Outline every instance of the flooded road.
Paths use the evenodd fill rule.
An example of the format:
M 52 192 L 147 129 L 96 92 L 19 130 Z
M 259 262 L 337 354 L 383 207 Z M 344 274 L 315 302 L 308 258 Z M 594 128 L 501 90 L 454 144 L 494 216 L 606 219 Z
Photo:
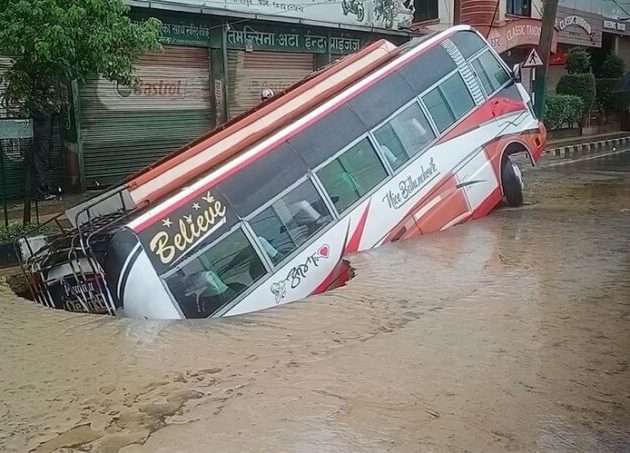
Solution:
M 357 276 L 346 288 L 276 309 L 232 319 L 153 322 L 106 318 L 53 311 L 16 299 L 6 287 L 0 286 L 0 452 L 189 452 L 502 451 L 628 451 L 630 445 L 630 153 L 525 172 L 531 204 L 519 209 L 500 209 L 488 218 L 418 239 L 394 244 L 351 257 Z

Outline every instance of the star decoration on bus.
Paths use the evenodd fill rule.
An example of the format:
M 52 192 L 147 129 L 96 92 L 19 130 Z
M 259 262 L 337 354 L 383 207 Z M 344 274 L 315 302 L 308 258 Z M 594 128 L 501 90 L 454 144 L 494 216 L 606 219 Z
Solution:
M 171 222 L 170 218 L 167 218 L 162 220 L 162 223 L 164 227 L 170 228 L 172 224 L 172 220 Z
M 200 207 L 199 203 L 194 203 L 192 206 L 193 209 L 197 211 L 197 210 L 201 209 L 201 205 Z

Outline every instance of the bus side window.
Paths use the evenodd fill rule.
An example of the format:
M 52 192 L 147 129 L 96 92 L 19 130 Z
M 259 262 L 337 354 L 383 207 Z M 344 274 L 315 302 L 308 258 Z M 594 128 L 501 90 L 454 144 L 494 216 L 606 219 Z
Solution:
M 382 151 L 394 170 L 398 168 L 408 160 L 412 156 L 418 153 L 430 142 L 435 138 L 433 131 L 430 126 L 426 117 L 417 103 L 413 103 L 385 124 L 375 131 L 374 135 Z
M 207 317 L 211 315 L 223 306 L 232 301 L 262 277 L 266 272 L 265 268 L 259 257 L 241 229 L 237 229 L 213 245 L 196 258 L 185 265 L 173 275 L 165 279 L 167 285 L 187 318 L 198 318 Z
M 459 72 L 455 72 L 436 87 L 423 96 L 422 99 L 440 132 L 443 132 L 453 124 L 473 109 L 475 105 L 471 95 L 462 78 Z
M 477 57 L 471 63 L 478 77 L 481 81 L 487 95 L 491 94 L 505 84 L 511 78 L 500 63 L 499 63 L 491 52 L 487 50 Z
M 252 228 L 258 237 L 262 247 L 274 264 L 278 264 L 287 256 L 299 247 L 326 225 L 332 221 L 332 217 L 311 181 L 306 180 L 279 198 L 249 221 Z
M 348 149 L 335 159 L 319 170 L 317 174 L 338 211 L 342 212 L 366 194 L 387 177 L 387 173 L 375 150 L 366 137 Z

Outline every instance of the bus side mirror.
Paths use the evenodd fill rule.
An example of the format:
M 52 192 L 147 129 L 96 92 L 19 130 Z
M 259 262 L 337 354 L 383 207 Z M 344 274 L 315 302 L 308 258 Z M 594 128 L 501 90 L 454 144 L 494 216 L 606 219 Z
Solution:
M 512 76 L 513 80 L 517 83 L 520 83 L 522 80 L 521 70 L 521 66 L 519 64 L 515 64 L 513 67 Z

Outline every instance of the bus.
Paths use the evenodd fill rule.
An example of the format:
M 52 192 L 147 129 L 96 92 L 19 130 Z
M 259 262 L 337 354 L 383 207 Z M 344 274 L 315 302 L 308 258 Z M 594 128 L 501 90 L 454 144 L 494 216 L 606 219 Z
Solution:
M 50 307 L 151 319 L 197 318 L 231 316 L 269 308 L 338 287 L 348 279 L 347 255 L 384 244 L 438 231 L 485 216 L 503 201 L 512 207 L 523 203 L 523 178 L 511 155 L 524 152 L 534 166 L 545 151 L 546 130 L 534 113 L 529 95 L 520 83 L 519 69 L 509 69 L 476 29 L 458 25 L 443 32 L 414 39 L 398 48 L 383 39 L 319 72 L 239 118 L 137 174 L 118 187 L 64 213 L 72 226 L 35 251 L 26 239 L 23 266 L 35 300 Z

